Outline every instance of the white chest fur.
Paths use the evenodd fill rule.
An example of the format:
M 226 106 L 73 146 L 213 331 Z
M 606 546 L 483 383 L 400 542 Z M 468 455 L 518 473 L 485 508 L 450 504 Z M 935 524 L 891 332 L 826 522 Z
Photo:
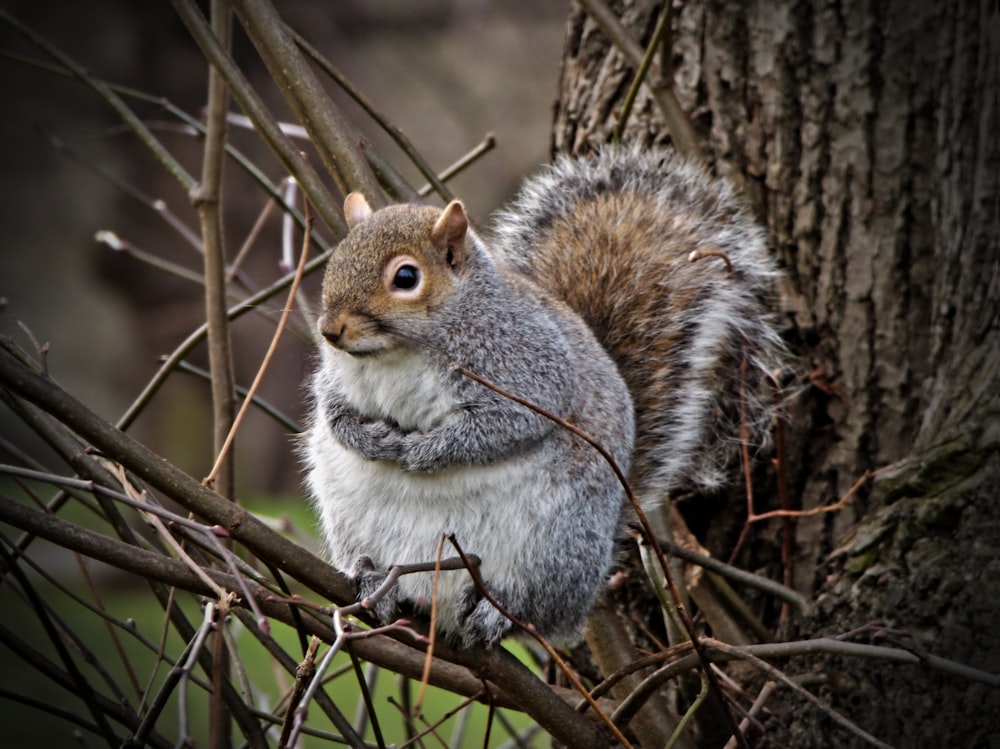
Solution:
M 355 357 L 328 348 L 323 355 L 323 373 L 330 382 L 346 395 L 348 402 L 361 413 L 392 420 L 406 430 L 425 430 L 435 427 L 457 404 L 448 385 L 448 373 L 431 357 L 419 351 L 398 351 L 375 357 Z
M 349 570 L 359 556 L 369 556 L 379 569 L 390 565 L 433 561 L 442 535 L 453 532 L 466 552 L 480 556 L 485 579 L 512 579 L 534 551 L 538 533 L 548 525 L 537 517 L 549 507 L 568 501 L 566 483 L 552 480 L 558 473 L 544 456 L 520 453 L 515 460 L 475 466 L 459 466 L 432 473 L 405 472 L 391 461 L 370 461 L 338 442 L 324 419 L 317 419 L 306 438 L 306 459 L 309 466 L 308 481 L 320 518 L 331 562 L 340 569 Z M 325 359 L 324 364 L 338 369 L 325 371 L 315 387 L 340 386 L 353 406 L 365 413 L 389 417 L 407 429 L 431 429 L 457 407 L 438 368 L 430 361 L 388 362 L 362 359 L 342 365 L 337 359 Z M 466 571 L 441 573 L 438 594 L 442 618 L 458 613 L 463 592 L 472 583 Z M 400 596 L 413 601 L 430 601 L 434 576 L 423 573 L 400 578 Z M 455 556 L 454 549 L 446 541 L 443 556 Z M 445 629 L 457 629 L 458 625 L 442 620 Z

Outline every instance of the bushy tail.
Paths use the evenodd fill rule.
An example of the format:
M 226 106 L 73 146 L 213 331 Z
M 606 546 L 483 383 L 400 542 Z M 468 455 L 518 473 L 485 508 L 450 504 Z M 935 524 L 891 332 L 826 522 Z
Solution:
M 771 374 L 783 366 L 785 351 L 769 307 L 778 271 L 767 250 L 765 234 L 728 185 L 670 152 L 607 148 L 591 159 L 562 158 L 526 183 L 511 205 L 496 216 L 491 244 L 500 262 L 523 273 L 567 303 L 588 322 L 619 367 L 635 401 L 637 434 L 631 481 L 643 497 L 661 499 L 680 490 L 712 490 L 722 485 L 739 455 L 743 422 L 752 448 L 766 442 L 777 398 Z M 701 260 L 689 259 L 693 250 L 704 254 Z

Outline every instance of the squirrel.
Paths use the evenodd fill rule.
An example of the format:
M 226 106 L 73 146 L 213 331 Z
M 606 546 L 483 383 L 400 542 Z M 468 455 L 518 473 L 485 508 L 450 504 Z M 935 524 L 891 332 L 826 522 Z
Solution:
M 343 210 L 350 230 L 331 256 L 323 281 L 319 364 L 311 381 L 312 413 L 303 448 L 308 483 L 332 563 L 356 580 L 362 600 L 378 589 L 392 565 L 432 561 L 448 532 L 479 561 L 478 573 L 490 596 L 482 596 L 465 570 L 434 573 L 406 574 L 374 605 L 377 618 L 390 622 L 404 606 L 426 613 L 437 594 L 437 631 L 462 644 L 494 647 L 512 628 L 507 612 L 549 638 L 574 639 L 608 573 L 624 515 L 624 489 L 609 463 L 593 447 L 545 416 L 463 375 L 459 366 L 575 425 L 598 440 L 627 475 L 644 505 L 651 505 L 678 491 L 717 489 L 739 452 L 741 423 L 758 443 L 774 411 L 770 375 L 782 362 L 782 342 L 766 306 L 777 272 L 762 231 L 729 186 L 669 151 L 606 147 L 591 159 L 563 157 L 526 182 L 485 239 L 473 229 L 461 201 L 443 208 L 397 204 L 374 212 L 360 193 L 348 194 Z M 722 256 L 694 262 L 691 251 Z

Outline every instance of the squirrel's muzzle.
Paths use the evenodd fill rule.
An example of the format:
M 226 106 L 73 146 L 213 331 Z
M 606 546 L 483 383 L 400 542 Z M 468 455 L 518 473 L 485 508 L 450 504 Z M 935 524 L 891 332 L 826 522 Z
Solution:
M 335 348 L 351 354 L 369 354 L 383 349 L 385 345 L 378 334 L 378 327 L 371 318 L 357 313 L 343 312 L 336 314 L 326 313 L 321 314 L 318 320 L 318 331 L 323 338 Z

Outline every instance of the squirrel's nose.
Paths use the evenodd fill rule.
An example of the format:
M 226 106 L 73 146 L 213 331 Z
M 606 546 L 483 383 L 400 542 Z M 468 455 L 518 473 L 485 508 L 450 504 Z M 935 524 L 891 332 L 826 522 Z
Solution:
M 327 340 L 332 346 L 339 347 L 345 330 L 346 325 L 343 316 L 339 316 L 333 317 L 324 313 L 320 318 L 318 322 L 318 329 L 323 338 Z

